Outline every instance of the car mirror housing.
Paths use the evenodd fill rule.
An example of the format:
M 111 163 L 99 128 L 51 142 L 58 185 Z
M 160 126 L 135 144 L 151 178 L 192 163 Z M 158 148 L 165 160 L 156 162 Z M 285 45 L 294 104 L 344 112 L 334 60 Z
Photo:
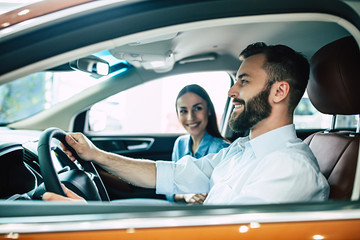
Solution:
M 107 76 L 110 72 L 110 66 L 108 62 L 98 57 L 91 55 L 91 56 L 78 59 L 74 60 L 69 63 L 71 68 L 75 70 L 79 70 L 85 72 L 90 73 L 96 76 Z

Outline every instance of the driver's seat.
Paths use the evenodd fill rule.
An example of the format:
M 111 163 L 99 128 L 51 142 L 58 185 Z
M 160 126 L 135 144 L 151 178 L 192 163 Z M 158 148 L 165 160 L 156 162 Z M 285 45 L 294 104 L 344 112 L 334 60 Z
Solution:
M 360 55 L 359 48 L 355 40 L 351 37 L 345 37 L 329 44 L 323 47 L 315 53 L 310 62 L 311 70 L 307 91 L 312 104 L 322 113 L 335 115 L 339 114 L 344 115 L 360 114 Z M 323 132 L 319 132 L 312 135 L 305 139 L 305 142 L 309 144 L 319 163 L 320 168 L 330 185 L 330 199 L 346 199 L 359 200 L 360 178 L 359 154 L 359 125 L 356 132 L 348 131 L 342 131 L 333 129 Z

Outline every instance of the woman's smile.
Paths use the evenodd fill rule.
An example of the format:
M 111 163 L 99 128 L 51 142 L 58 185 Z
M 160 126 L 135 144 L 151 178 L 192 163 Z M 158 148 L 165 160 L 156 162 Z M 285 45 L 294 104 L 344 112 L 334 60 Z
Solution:
M 206 131 L 206 127 L 207 125 L 209 112 L 206 101 L 196 94 L 189 92 L 180 97 L 177 101 L 177 109 L 179 120 L 188 133 L 193 136 L 203 136 Z
M 196 129 L 200 126 L 201 122 L 198 122 L 196 123 L 185 124 L 192 130 L 195 130 Z

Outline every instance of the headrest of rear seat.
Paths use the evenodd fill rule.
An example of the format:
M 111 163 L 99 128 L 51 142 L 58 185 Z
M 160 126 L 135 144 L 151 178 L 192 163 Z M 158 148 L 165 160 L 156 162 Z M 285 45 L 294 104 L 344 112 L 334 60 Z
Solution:
M 327 114 L 341 114 L 345 115 L 358 114 L 360 113 L 360 55 L 359 48 L 353 37 L 345 37 L 326 45 L 316 52 L 310 61 L 310 77 L 307 90 L 309 98 L 314 106 L 321 112 Z

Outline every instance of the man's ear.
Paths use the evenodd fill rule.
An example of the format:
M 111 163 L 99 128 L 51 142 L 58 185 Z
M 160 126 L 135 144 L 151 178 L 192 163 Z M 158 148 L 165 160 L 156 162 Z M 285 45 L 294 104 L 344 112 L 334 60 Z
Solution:
M 290 89 L 290 86 L 288 82 L 286 81 L 285 81 L 274 82 L 273 87 L 275 92 L 273 96 L 273 101 L 276 103 L 278 103 L 282 101 L 288 97 Z

